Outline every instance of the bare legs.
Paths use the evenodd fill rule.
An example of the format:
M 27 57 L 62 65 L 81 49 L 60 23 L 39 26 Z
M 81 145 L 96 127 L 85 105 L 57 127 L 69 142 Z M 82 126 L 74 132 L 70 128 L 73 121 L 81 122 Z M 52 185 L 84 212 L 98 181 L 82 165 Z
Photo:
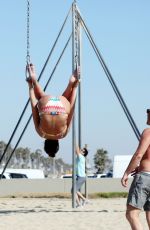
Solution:
M 77 207 L 82 206 L 84 203 L 84 201 L 85 203 L 87 199 L 80 193 L 82 192 L 77 191 L 76 194 L 76 199 Z M 83 203 L 81 205 L 81 199 Z
M 141 211 L 140 209 L 136 209 L 136 208 L 129 205 L 127 206 L 126 217 L 130 224 L 132 230 L 143 230 L 143 228 L 141 224 L 139 219 L 139 215 Z M 150 216 L 149 217 L 150 219 Z
M 80 200 L 85 201 L 86 199 L 82 194 L 81 192 L 77 191 L 77 195 L 79 202 Z
M 74 106 L 76 95 L 76 88 L 78 84 L 79 83 L 77 69 L 71 77 L 69 81 L 69 83 L 63 94 L 64 97 L 66 97 L 66 99 L 70 102 L 71 108 Z M 43 96 L 45 96 L 46 95 L 36 78 L 36 74 L 34 65 L 32 64 L 28 65 L 27 67 L 29 74 L 28 82 L 32 83 L 33 87 L 34 85 L 34 90 L 35 96 L 37 99 L 38 100 Z M 79 70 L 78 71 L 79 73 Z
M 68 117 L 67 123 L 68 129 L 69 130 L 72 120 L 74 112 L 76 97 L 77 91 L 77 87 L 79 83 L 79 80 L 78 80 L 76 75 L 72 75 L 70 79 L 69 83 L 66 89 L 63 94 L 64 98 L 65 96 L 66 98 L 70 103 L 70 113 Z
M 39 83 L 36 79 L 36 74 L 34 65 L 31 64 L 27 66 L 29 74 L 29 78 L 28 81 L 31 81 L 33 86 L 34 86 L 34 93 L 37 100 L 38 100 L 43 96 L 45 96 L 45 94 L 42 88 Z
M 75 100 L 76 94 L 76 89 L 79 83 L 79 80 L 78 80 L 76 75 L 72 75 L 69 81 L 68 85 L 63 94 L 64 98 L 65 96 L 66 98 L 70 103 L 71 104 L 73 104 Z

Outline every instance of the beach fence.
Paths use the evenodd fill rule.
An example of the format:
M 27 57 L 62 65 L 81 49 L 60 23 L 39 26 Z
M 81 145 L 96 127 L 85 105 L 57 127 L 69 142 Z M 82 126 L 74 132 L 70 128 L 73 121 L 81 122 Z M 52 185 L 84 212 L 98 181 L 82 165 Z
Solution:
M 0 197 L 25 196 L 40 196 L 58 194 L 62 194 L 66 195 L 71 193 L 72 179 L 70 178 L 64 179 L 54 178 L 56 179 L 46 178 L 44 179 L 9 179 L 11 180 L 4 179 L 0 180 Z M 107 178 L 97 179 L 89 178 L 87 184 L 87 188 L 88 194 L 100 193 L 111 192 L 128 192 L 132 179 L 129 180 L 129 186 L 126 188 L 122 187 L 121 183 L 120 182 L 120 178 Z M 83 186 L 83 190 L 84 192 L 84 188 Z

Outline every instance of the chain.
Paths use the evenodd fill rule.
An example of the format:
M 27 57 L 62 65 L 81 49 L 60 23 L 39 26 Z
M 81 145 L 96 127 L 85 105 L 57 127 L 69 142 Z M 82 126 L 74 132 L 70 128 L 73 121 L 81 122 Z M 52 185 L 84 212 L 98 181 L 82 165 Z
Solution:
M 31 1 L 27 0 L 27 50 L 26 61 L 28 65 L 30 62 L 30 2 Z
M 79 23 L 79 18 L 77 12 L 76 5 L 74 5 L 75 9 L 74 7 L 75 13 L 75 60 L 76 68 L 78 66 L 78 62 L 79 50 L 78 43 L 79 43 L 78 39 L 78 35 Z

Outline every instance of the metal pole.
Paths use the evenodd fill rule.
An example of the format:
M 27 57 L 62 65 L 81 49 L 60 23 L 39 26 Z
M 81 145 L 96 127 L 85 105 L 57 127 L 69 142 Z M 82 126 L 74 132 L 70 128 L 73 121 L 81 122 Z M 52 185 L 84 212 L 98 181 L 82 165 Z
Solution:
M 82 102 L 81 97 L 82 99 L 81 95 L 82 97 L 81 81 L 78 88 L 78 140 L 79 146 L 81 149 L 82 143 L 82 128 L 81 123 L 82 113 L 81 106 Z M 79 78 L 81 78 L 81 70 L 82 72 L 81 65 L 81 24 L 79 24 L 78 27 L 78 63 L 80 67 L 80 74 Z
M 74 114 L 72 126 L 72 208 L 76 208 L 76 158 L 75 149 L 76 145 L 75 140 L 76 137 L 75 132 L 75 111 Z M 75 1 L 72 5 L 72 72 L 74 72 L 75 68 L 75 5 L 76 7 Z
M 88 183 L 87 176 L 87 158 L 86 156 L 85 163 L 85 171 L 86 175 L 85 188 L 85 196 L 88 200 L 88 185 L 87 181 Z M 88 149 L 87 143 L 86 145 L 85 143 L 85 148 Z

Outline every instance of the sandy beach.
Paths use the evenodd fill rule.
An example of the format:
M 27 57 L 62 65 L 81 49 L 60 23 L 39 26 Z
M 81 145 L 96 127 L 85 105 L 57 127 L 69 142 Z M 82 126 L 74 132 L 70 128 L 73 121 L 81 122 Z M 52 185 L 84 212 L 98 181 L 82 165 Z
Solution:
M 81 208 L 72 209 L 71 199 L 45 198 L 0 198 L 0 230 L 43 230 L 47 229 L 52 230 L 77 230 L 75 229 L 82 230 L 130 230 L 130 227 L 128 223 L 125 218 L 125 208 L 126 198 L 90 199 L 91 203 Z M 144 230 L 148 230 L 146 223 L 144 212 L 141 212 L 141 220 L 144 226 Z

